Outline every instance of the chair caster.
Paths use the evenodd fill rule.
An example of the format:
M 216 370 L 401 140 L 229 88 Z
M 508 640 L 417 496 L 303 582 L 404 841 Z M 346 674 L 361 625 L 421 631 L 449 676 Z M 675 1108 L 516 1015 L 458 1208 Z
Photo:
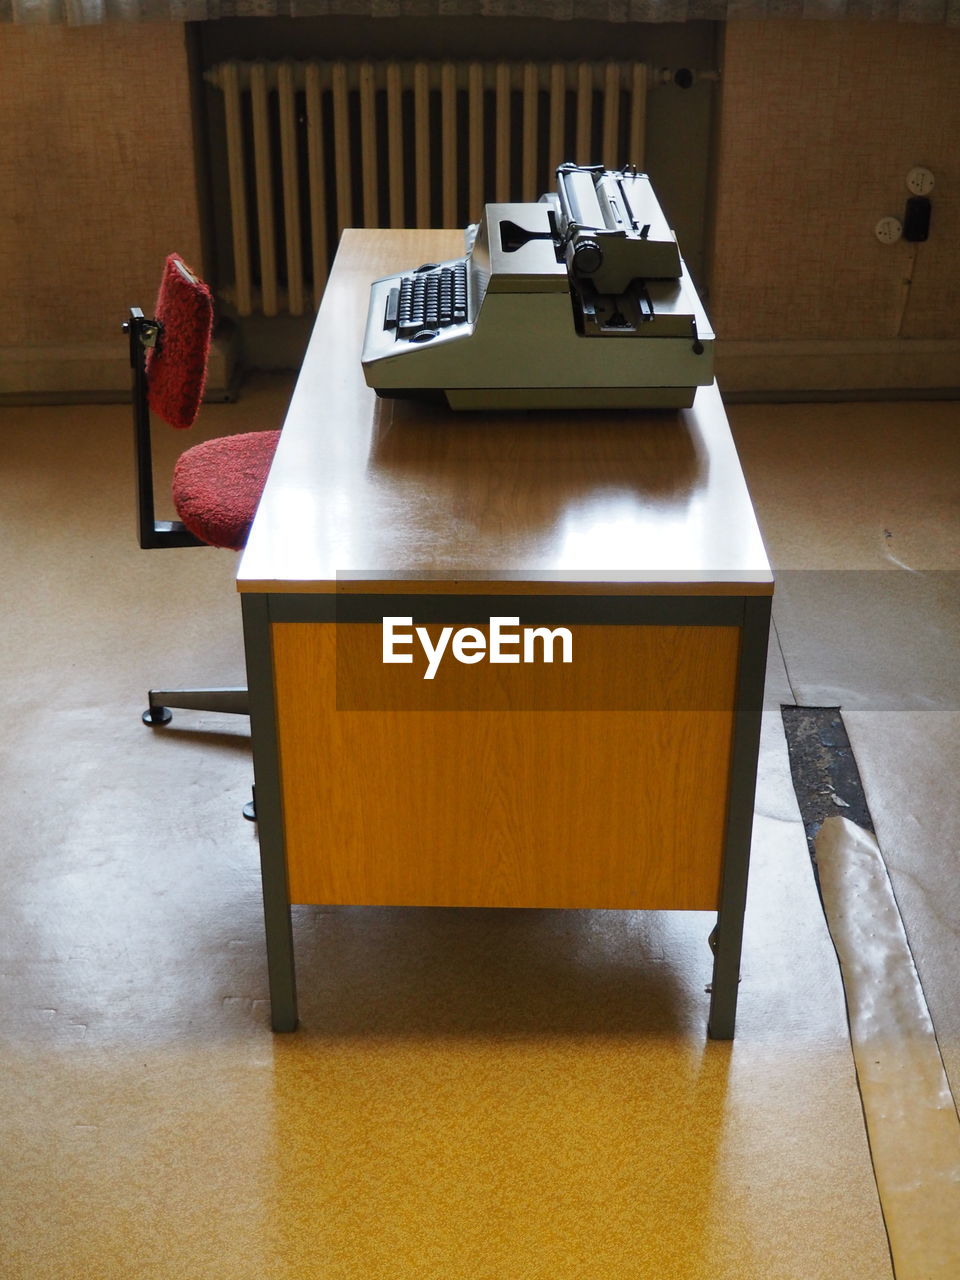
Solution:
M 162 725 L 169 723 L 172 719 L 172 713 L 169 708 L 162 706 L 152 706 L 142 713 L 142 719 L 143 723 L 149 726 Z

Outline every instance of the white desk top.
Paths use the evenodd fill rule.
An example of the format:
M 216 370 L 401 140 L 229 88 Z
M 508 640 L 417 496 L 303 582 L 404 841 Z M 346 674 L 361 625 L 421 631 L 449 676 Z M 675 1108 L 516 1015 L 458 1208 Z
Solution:
M 691 410 L 645 411 L 456 413 L 429 403 L 379 400 L 365 384 L 359 362 L 371 279 L 462 253 L 462 232 L 348 229 L 343 237 L 286 419 L 278 450 L 239 570 L 238 589 L 247 592 L 416 591 L 737 594 L 770 594 L 772 577 L 717 387 L 701 388 Z

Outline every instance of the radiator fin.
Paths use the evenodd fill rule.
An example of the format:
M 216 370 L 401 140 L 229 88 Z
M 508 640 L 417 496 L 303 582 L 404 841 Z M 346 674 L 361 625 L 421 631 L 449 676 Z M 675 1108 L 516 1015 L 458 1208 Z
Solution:
M 533 200 L 554 186 L 554 169 L 565 160 L 617 167 L 644 163 L 647 75 L 644 64 L 631 62 L 403 62 L 288 60 L 220 63 L 206 77 L 223 95 L 226 155 L 232 231 L 233 287 L 223 291 L 240 314 L 302 314 L 319 303 L 340 232 L 347 226 L 463 226 L 478 217 L 486 200 Z

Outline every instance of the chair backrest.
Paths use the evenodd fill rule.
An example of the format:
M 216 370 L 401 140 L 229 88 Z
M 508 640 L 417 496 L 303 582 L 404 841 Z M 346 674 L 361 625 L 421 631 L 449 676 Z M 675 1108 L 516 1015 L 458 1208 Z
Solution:
M 213 300 L 209 288 L 177 254 L 170 254 L 166 259 L 154 315 L 160 326 L 156 344 L 146 353 L 146 374 L 150 409 L 172 426 L 183 429 L 191 426 L 197 416 L 203 396 L 213 325 Z

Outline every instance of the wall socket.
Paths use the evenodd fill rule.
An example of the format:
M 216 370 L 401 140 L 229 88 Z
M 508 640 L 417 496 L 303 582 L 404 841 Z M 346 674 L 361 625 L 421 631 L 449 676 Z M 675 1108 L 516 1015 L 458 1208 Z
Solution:
M 901 238 L 903 231 L 902 222 L 892 215 L 880 219 L 875 226 L 875 233 L 878 240 L 883 244 L 893 244 Z
M 907 189 L 915 195 L 928 196 L 933 189 L 935 181 L 933 173 L 928 169 L 917 165 L 907 174 Z

